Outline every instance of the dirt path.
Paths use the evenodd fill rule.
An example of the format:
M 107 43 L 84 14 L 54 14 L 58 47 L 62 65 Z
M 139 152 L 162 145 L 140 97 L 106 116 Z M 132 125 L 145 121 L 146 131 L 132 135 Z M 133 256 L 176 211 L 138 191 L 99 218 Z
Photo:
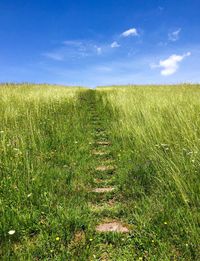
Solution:
M 118 189 L 115 183 L 115 177 L 116 167 L 115 160 L 111 152 L 112 143 L 109 138 L 108 128 L 103 121 L 103 115 L 98 114 L 96 98 L 94 93 L 90 106 L 91 121 L 92 125 L 94 138 L 94 142 L 91 146 L 91 154 L 95 161 L 95 165 L 93 172 L 94 172 L 93 187 L 90 191 L 94 196 L 95 200 L 90 204 L 90 211 L 98 214 L 98 221 L 100 216 L 100 222 L 97 222 L 96 229 L 95 227 L 96 233 L 129 233 L 129 226 L 122 221 L 117 218 L 113 218 L 104 217 L 103 212 L 107 212 L 111 211 L 116 208 L 120 204 L 115 199 L 118 193 Z

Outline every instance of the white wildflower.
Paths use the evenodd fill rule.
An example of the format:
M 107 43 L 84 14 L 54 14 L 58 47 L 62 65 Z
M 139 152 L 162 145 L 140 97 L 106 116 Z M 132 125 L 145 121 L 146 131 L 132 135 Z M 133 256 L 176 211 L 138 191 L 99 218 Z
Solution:
M 10 235 L 14 235 L 15 234 L 15 230 L 11 230 L 7 233 Z

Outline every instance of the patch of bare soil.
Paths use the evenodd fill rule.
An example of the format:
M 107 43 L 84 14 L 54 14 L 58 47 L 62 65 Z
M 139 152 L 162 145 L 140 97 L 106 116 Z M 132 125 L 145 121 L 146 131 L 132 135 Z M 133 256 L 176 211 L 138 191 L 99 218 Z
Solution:
M 111 192 L 116 189 L 113 187 L 106 187 L 104 188 L 96 188 L 91 191 L 93 192 L 100 193 Z
M 96 167 L 96 171 L 111 171 L 115 169 L 115 167 L 110 165 L 110 166 L 103 165 L 101 166 Z
M 129 231 L 129 229 L 124 225 L 120 222 L 118 221 L 112 221 L 114 222 L 109 222 L 100 224 L 96 227 L 96 231 L 99 232 L 111 232 L 124 233 L 128 233 Z
M 69 249 L 72 249 L 78 247 L 76 246 L 84 245 L 86 242 L 85 234 L 84 231 L 77 231 L 74 236 L 74 237 L 71 241 L 69 245 Z

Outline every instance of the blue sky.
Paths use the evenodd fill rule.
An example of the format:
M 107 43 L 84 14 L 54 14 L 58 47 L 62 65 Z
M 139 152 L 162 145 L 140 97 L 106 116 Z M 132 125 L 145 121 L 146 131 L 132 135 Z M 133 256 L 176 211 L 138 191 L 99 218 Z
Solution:
M 116 84 L 138 84 L 200 82 L 200 0 L 99 0 L 9 0 L 0 0 L 0 82 L 27 82 L 90 86 Z

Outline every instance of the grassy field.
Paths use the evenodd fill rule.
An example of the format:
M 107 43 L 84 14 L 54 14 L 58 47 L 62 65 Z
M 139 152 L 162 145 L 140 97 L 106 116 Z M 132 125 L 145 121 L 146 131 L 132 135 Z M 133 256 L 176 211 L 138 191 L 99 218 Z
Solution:
M 92 90 L 84 88 L 66 88 L 61 86 L 35 85 L 0 85 L 0 256 L 0 260 L 200 260 L 200 217 L 199 213 L 200 191 L 199 173 L 200 165 L 200 85 L 164 86 L 141 86 L 103 87 Z M 129 233 L 101 233 L 96 231 L 96 227 L 107 221 L 121 221 L 128 229 Z M 94 193 L 97 188 L 116 188 L 108 193 Z M 109 141 L 108 146 L 99 145 L 98 141 Z M 102 169 L 98 167 L 114 166 L 116 170 Z M 101 156 L 96 152 L 103 151 Z

